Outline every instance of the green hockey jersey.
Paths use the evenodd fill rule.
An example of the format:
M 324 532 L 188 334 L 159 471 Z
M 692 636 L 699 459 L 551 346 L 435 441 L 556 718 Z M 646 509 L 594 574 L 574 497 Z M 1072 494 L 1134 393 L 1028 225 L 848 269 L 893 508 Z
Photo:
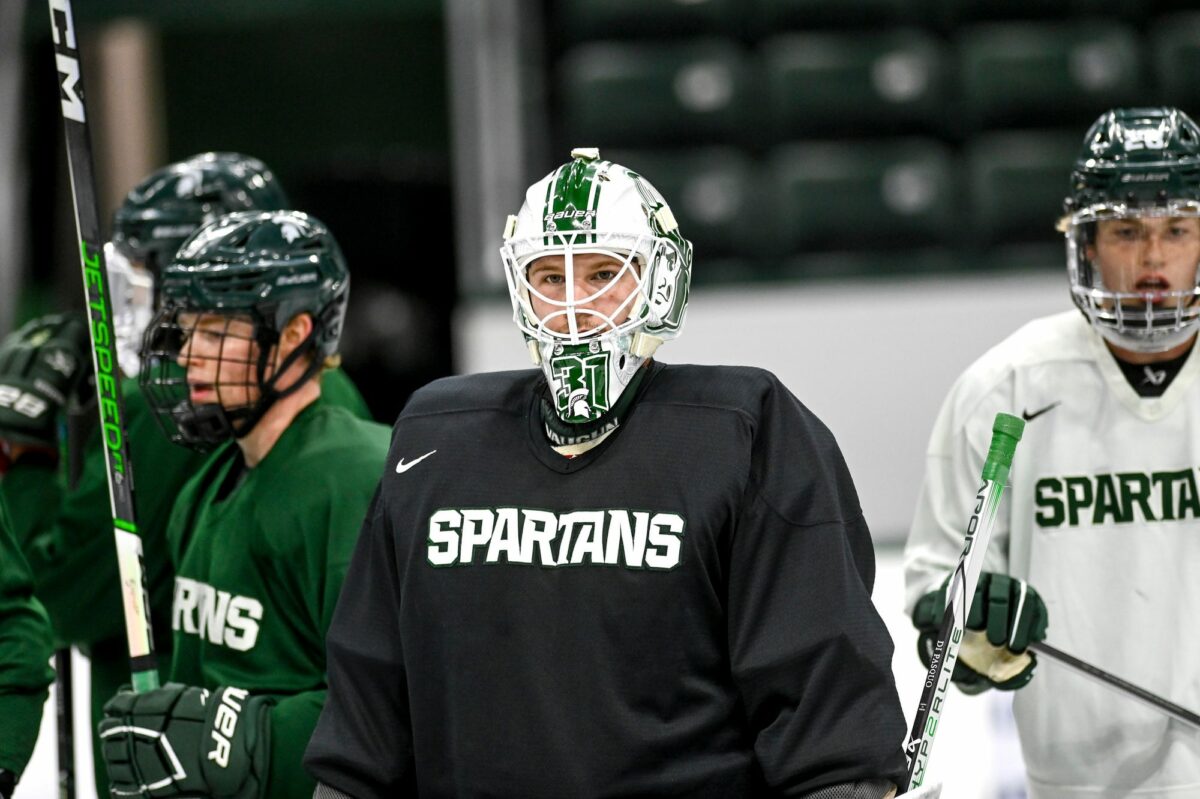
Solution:
M 17 462 L 0 483 L 0 497 L 9 503 L 14 535 L 24 551 L 35 579 L 37 595 L 46 607 L 58 642 L 80 647 L 90 658 L 93 735 L 104 705 L 130 677 L 121 594 L 113 536 L 104 449 L 98 431 L 93 431 L 86 445 L 79 481 L 74 490 L 66 490 L 61 473 L 44 464 Z M 167 442 L 135 379 L 122 382 L 126 425 L 135 482 L 135 508 L 143 546 L 143 558 L 160 666 L 165 673 L 171 650 L 170 617 L 173 572 L 164 534 L 173 503 L 187 479 L 196 473 L 209 455 Z M 366 404 L 348 376 L 338 368 L 322 374 L 322 402 L 346 408 L 359 418 L 370 419 Z M 97 786 L 108 785 L 102 758 L 95 757 Z M 99 753 L 98 739 L 93 737 L 94 752 Z
M 168 541 L 176 568 L 172 623 L 175 642 L 171 681 L 212 688 L 231 684 L 278 700 L 271 710 L 271 762 L 266 793 L 268 797 L 309 796 L 316 785 L 299 765 L 325 699 L 326 690 L 324 638 L 365 513 L 382 470 L 391 435 L 388 427 L 356 418 L 346 410 L 319 401 L 302 410 L 257 467 L 247 469 L 240 449 L 232 441 L 218 449 L 182 490 L 168 524 Z
M 48 686 L 53 679 L 53 673 L 48 664 L 52 642 L 46 614 L 32 594 L 32 580 L 26 563 L 10 532 L 11 525 L 5 508 L 0 501 L 0 768 L 19 774 L 28 762 L 37 739 Z

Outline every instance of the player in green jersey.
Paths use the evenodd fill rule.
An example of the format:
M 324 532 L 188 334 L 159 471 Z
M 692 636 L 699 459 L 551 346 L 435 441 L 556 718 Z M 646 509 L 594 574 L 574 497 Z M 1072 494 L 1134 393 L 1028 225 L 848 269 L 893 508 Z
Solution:
M 172 440 L 197 447 L 218 446 L 199 471 L 183 488 L 174 504 L 167 535 L 176 572 L 172 616 L 175 649 L 168 685 L 145 693 L 120 692 L 106 707 L 100 735 L 114 795 L 235 797 L 241 799 L 308 796 L 315 786 L 299 763 L 326 696 L 324 638 L 350 557 L 389 445 L 389 430 L 324 401 L 320 374 L 335 360 L 347 301 L 349 276 L 338 245 L 322 223 L 299 212 L 235 213 L 208 224 L 186 241 L 161 279 L 163 306 L 147 330 L 141 384 L 151 406 Z
M 51 651 L 51 635 L 45 612 L 32 594 L 32 580 L 25 562 L 10 533 L 11 525 L 4 505 L 0 501 L 0 798 L 8 799 L 33 750 L 37 738 L 48 686 L 54 677 L 48 663 Z
M 83 320 L 53 315 L 37 320 L 9 336 L 0 347 L 0 395 L 7 391 L 17 399 L 0 405 L 0 464 L 10 467 L 0 483 L 0 494 L 10 505 L 14 535 L 25 553 L 58 641 L 79 647 L 90 658 L 93 731 L 102 716 L 102 706 L 130 676 L 115 550 L 113 545 L 104 450 L 96 426 L 82 448 L 78 482 L 72 490 L 64 490 L 59 457 L 59 412 L 90 366 L 88 335 Z M 155 309 L 156 278 L 191 232 L 220 215 L 234 211 L 282 209 L 288 205 L 287 196 L 267 166 L 257 158 L 235 153 L 202 153 L 155 170 L 130 191 L 114 215 L 111 245 L 105 248 L 114 307 L 113 321 L 122 372 L 126 427 L 136 479 L 135 498 L 160 663 L 169 663 L 172 572 L 164 535 L 169 509 L 186 479 L 196 472 L 205 456 L 193 450 L 169 445 L 162 437 L 137 383 L 141 336 Z M 322 380 L 324 398 L 369 419 L 365 402 L 342 370 L 331 370 Z M 94 739 L 96 785 L 107 785 L 98 739 Z M 92 400 L 85 385 L 78 390 Z

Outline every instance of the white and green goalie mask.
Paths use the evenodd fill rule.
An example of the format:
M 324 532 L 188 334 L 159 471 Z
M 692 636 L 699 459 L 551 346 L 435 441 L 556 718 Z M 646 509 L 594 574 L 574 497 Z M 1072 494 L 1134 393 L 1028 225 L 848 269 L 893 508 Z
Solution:
M 684 320 L 691 276 L 692 246 L 681 234 L 666 201 L 648 181 L 625 167 L 600 159 L 596 149 L 575 149 L 570 160 L 530 187 L 518 215 L 509 217 L 501 250 L 516 323 L 525 337 L 534 363 L 542 367 L 551 390 L 556 413 L 564 421 L 575 425 L 595 421 L 612 409 L 638 370 L 662 342 L 678 336 Z

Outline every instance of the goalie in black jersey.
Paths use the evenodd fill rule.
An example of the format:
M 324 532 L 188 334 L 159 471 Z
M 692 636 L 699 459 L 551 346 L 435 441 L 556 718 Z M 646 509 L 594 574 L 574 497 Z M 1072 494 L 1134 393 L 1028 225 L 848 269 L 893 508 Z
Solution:
M 328 699 L 304 762 L 320 783 L 317 796 L 392 797 L 414 791 L 422 797 L 775 796 L 882 799 L 905 779 L 904 723 L 891 672 L 892 643 L 871 602 L 874 551 L 850 475 L 832 435 L 772 374 L 755 368 L 666 365 L 651 358 L 657 346 L 680 332 L 688 296 L 692 254 L 665 201 L 643 177 L 588 150 L 576 150 L 571 160 L 531 187 L 519 214 L 509 220 L 502 252 L 515 315 L 538 369 L 442 379 L 415 393 L 395 425 L 388 461 L 356 549 L 327 640 Z

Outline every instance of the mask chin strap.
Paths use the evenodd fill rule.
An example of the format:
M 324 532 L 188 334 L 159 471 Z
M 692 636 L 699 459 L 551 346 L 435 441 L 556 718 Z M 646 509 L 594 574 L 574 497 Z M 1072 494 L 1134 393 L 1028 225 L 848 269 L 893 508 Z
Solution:
M 612 431 L 619 426 L 640 394 L 645 375 L 649 370 L 646 363 L 642 363 L 623 390 L 611 409 L 596 419 L 582 424 L 574 424 L 566 422 L 558 415 L 548 395 L 548 391 L 544 391 L 540 399 L 540 407 L 543 424 L 547 437 L 553 446 L 565 446 L 584 443 Z

